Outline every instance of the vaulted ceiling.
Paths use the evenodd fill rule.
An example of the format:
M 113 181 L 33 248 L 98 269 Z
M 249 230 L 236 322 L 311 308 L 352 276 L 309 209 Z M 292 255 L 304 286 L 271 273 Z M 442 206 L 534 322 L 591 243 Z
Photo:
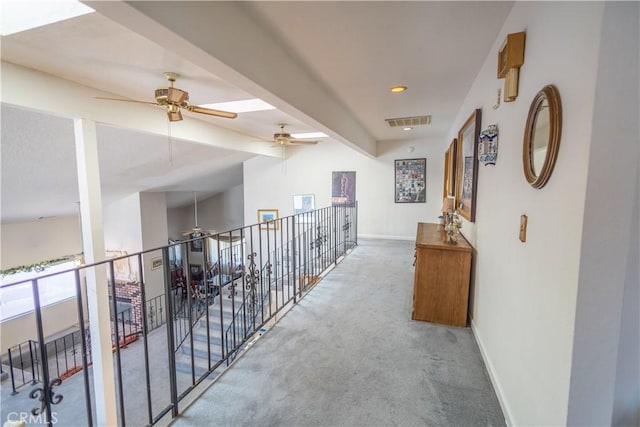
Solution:
M 16 221 L 77 212 L 77 180 L 75 173 L 73 118 L 89 118 L 97 122 L 103 197 L 107 203 L 137 191 L 168 191 L 170 207 L 192 201 L 191 191 L 197 191 L 201 198 L 242 183 L 241 162 L 255 155 L 281 156 L 283 152 L 270 143 L 279 123 L 286 123 L 290 133 L 320 131 L 329 135 L 319 143 L 339 142 L 374 157 L 378 141 L 445 137 L 472 82 L 512 6 L 512 2 L 325 2 L 321 1 L 281 2 L 154 1 L 136 2 L 84 2 L 97 12 L 1 38 L 2 72 L 2 221 Z M 97 95 L 152 101 L 155 88 L 167 86 L 163 73 L 167 70 L 181 74 L 176 86 L 189 92 L 191 105 L 259 98 L 274 106 L 276 110 L 242 113 L 234 120 L 186 113 L 183 121 L 168 124 L 165 113 L 155 105 L 98 100 Z M 432 122 L 409 131 L 389 127 L 384 119 L 431 114 Z M 388 88 L 398 84 L 409 86 L 405 93 L 391 94 Z M 313 150 L 312 145 L 287 150 Z

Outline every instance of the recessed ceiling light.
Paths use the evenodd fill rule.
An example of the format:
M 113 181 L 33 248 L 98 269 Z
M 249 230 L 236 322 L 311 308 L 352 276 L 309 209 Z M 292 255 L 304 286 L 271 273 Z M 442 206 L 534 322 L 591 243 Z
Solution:
M 327 137 L 329 136 L 322 132 L 311 132 L 307 133 L 298 133 L 290 135 L 294 138 L 298 139 L 315 138 L 322 138 Z
M 201 107 L 226 111 L 237 113 L 243 113 L 277 109 L 263 100 L 255 98 L 256 99 L 251 99 L 236 101 L 217 103 L 200 105 Z
M 1 17 L 1 35 L 4 36 L 51 24 L 57 22 L 90 13 L 96 11 L 90 7 L 75 0 L 60 0 L 56 1 L 24 2 L 12 1 L 0 1 Z
M 403 130 L 405 131 L 409 131 L 413 129 L 413 127 L 404 127 Z
M 399 85 L 389 88 L 392 93 L 399 93 L 403 92 L 407 90 L 407 86 Z

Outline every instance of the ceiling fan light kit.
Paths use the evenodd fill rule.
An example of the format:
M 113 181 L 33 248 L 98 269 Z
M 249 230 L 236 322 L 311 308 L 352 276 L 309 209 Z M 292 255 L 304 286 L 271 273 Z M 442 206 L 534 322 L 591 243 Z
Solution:
M 182 115 L 178 107 L 174 105 L 169 104 L 168 106 L 167 104 L 167 112 L 169 120 L 170 121 L 179 121 L 183 119 Z

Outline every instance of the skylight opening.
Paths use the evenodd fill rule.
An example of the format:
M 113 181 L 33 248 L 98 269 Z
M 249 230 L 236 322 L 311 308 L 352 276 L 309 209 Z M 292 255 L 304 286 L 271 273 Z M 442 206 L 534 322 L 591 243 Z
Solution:
M 318 138 L 323 138 L 328 137 L 328 135 L 322 132 L 311 132 L 307 133 L 300 133 L 292 134 L 291 137 L 297 139 Z
M 257 111 L 274 110 L 276 108 L 262 100 L 255 98 L 256 99 L 251 99 L 236 101 L 217 103 L 200 105 L 201 107 L 226 111 L 237 113 L 255 112 Z
M 10 0 L 2 0 L 0 3 L 0 13 L 1 17 L 0 26 L 0 34 L 4 36 L 13 34 L 47 25 L 62 21 L 94 12 L 95 10 L 75 0 L 38 1 Z

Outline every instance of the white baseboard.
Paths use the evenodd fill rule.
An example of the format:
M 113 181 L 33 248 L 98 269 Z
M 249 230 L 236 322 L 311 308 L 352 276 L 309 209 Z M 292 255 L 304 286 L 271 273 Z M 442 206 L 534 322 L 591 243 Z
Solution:
M 476 326 L 474 319 L 471 319 L 471 328 L 478 345 L 492 384 L 495 391 L 505 418 L 505 422 L 508 427 L 513 427 L 514 425 L 512 421 L 513 418 L 503 390 L 499 380 L 498 379 L 493 365 L 486 352 L 484 344 Z

